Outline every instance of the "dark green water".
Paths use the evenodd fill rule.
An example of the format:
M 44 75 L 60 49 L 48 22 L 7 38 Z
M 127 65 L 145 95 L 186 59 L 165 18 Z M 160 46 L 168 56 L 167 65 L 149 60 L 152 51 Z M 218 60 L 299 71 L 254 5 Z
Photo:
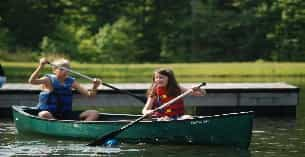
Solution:
M 0 157 L 5 156 L 141 156 L 145 157 L 166 156 L 174 156 L 193 157 L 197 156 L 218 157 L 287 157 L 303 157 L 305 153 L 305 91 L 305 79 L 301 78 L 250 78 L 245 80 L 241 79 L 229 79 L 217 80 L 217 82 L 286 82 L 297 86 L 301 88 L 300 97 L 300 102 L 297 107 L 296 117 L 255 117 L 252 140 L 251 144 L 248 150 L 243 150 L 236 148 L 229 147 L 209 146 L 169 145 L 132 144 L 121 144 L 117 147 L 110 148 L 104 147 L 86 147 L 84 141 L 72 141 L 34 136 L 32 137 L 18 135 L 14 126 L 11 120 L 0 119 Z M 206 80 L 210 82 L 214 80 Z

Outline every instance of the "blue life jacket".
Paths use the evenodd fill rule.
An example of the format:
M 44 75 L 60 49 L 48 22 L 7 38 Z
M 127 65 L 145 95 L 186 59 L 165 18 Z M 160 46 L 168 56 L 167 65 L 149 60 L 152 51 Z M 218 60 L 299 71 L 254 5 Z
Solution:
M 44 91 L 40 92 L 39 97 L 39 102 L 38 106 L 39 110 L 46 111 L 48 111 L 52 113 L 56 113 L 60 114 L 64 112 L 71 112 L 72 110 L 72 85 L 75 79 L 71 77 L 66 78 L 63 84 L 58 80 L 54 74 L 48 74 L 46 75 L 50 80 L 52 84 L 53 89 L 54 90 L 50 92 L 48 91 Z

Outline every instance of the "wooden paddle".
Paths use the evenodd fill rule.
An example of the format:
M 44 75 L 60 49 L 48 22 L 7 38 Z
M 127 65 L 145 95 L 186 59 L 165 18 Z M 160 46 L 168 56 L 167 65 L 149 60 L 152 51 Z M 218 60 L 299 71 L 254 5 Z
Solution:
M 144 103 L 146 103 L 146 99 L 147 100 L 145 96 L 139 96 L 132 93 L 126 90 L 121 90 L 111 85 L 104 82 L 102 82 L 102 86 L 103 85 L 110 88 L 114 89 L 114 90 L 119 92 L 122 93 L 129 95 L 139 100 Z M 50 64 L 52 66 L 65 70 L 72 73 L 80 76 L 91 81 L 94 81 L 94 79 L 88 76 L 72 70 L 68 68 L 56 65 L 49 62 L 47 63 Z
M 205 85 L 206 83 L 204 82 L 199 85 L 190 89 L 189 89 L 185 92 L 178 96 L 166 103 L 151 111 L 151 113 L 149 114 L 146 114 L 129 123 L 118 129 L 114 131 L 102 136 L 99 138 L 88 144 L 86 145 L 89 146 L 95 146 L 104 144 L 104 143 L 118 135 L 122 132 L 128 128 L 132 126 L 138 122 L 149 116 L 150 114 L 162 109 L 167 106 L 184 97 L 189 94 L 196 88 L 200 88 L 200 87 Z

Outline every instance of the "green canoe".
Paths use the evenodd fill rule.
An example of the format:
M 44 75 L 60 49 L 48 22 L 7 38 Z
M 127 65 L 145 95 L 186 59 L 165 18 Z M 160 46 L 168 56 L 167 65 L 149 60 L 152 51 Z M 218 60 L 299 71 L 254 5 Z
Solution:
M 191 120 L 156 121 L 144 120 L 127 129 L 116 137 L 120 142 L 131 143 L 137 143 L 142 142 L 146 143 L 173 144 L 184 144 L 207 145 L 223 145 L 234 146 L 242 148 L 248 148 L 251 141 L 252 131 L 253 111 L 246 112 L 234 113 L 210 116 L 198 116 Z M 13 112 L 14 120 L 18 133 L 29 133 L 40 134 L 59 137 L 83 139 L 92 140 L 111 132 L 121 127 L 131 121 L 139 117 L 141 115 L 117 114 L 112 114 L 100 113 L 100 120 L 87 122 L 83 121 L 65 120 L 48 120 L 37 117 L 37 110 L 33 108 L 22 106 L 13 106 Z

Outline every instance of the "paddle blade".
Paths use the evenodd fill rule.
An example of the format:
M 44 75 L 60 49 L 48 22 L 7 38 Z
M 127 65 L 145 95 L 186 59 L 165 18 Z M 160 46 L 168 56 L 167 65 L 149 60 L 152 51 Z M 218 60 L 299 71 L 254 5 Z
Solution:
M 89 146 L 99 146 L 103 145 L 109 140 L 113 138 L 118 135 L 121 131 L 121 129 L 119 129 L 103 136 L 88 144 L 86 145 Z

